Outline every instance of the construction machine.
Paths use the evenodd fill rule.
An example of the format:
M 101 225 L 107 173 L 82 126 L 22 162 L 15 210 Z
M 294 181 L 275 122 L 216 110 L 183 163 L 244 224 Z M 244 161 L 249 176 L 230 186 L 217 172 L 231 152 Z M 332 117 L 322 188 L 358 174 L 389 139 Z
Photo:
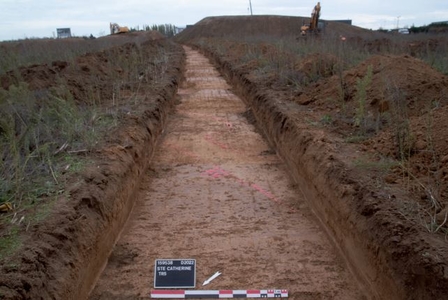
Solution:
M 303 24 L 301 27 L 301 35 L 304 36 L 305 36 L 310 33 L 318 33 L 318 25 L 320 14 L 321 7 L 319 1 L 316 6 L 314 8 L 312 12 L 310 21 L 309 25 Z
M 129 28 L 127 27 L 122 27 L 120 26 L 116 23 L 110 23 L 110 34 L 116 34 L 125 33 L 129 32 Z

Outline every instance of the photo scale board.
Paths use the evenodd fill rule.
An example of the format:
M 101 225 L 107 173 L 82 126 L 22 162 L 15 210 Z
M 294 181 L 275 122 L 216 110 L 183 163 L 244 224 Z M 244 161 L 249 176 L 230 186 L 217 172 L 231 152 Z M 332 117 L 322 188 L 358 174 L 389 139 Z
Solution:
M 154 276 L 154 288 L 195 288 L 196 276 L 196 259 L 158 259 L 155 261 Z

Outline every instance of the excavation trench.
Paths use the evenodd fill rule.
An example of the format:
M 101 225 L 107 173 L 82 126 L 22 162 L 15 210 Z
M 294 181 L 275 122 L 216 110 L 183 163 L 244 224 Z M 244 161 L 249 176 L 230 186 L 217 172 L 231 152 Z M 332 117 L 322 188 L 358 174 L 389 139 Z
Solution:
M 242 100 L 232 93 L 231 88 L 204 56 L 189 48 L 185 48 L 187 53 L 186 79 L 179 91 L 180 101 L 174 114 L 169 119 L 148 170 L 143 176 L 135 207 L 110 256 L 108 262 L 90 295 L 90 299 L 133 299 L 148 298 L 153 287 L 155 259 L 176 258 L 191 258 L 197 261 L 196 289 L 288 289 L 291 299 L 363 299 L 367 298 L 329 238 L 318 222 L 301 192 L 308 188 L 295 185 L 288 174 L 287 167 L 261 136 L 251 122 L 254 118 Z M 218 271 L 223 274 L 206 287 L 202 287 L 202 282 Z

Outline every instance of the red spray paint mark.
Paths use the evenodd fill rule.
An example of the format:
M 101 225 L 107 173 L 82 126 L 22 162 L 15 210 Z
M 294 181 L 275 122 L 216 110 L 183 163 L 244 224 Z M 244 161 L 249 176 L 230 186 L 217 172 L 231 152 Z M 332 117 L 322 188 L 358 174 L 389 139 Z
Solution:
M 228 176 L 229 174 L 229 173 L 218 166 L 211 169 L 207 170 L 202 173 L 206 173 L 205 174 L 216 179 L 222 177 Z
M 277 203 L 281 201 L 277 198 L 270 192 L 264 189 L 258 185 L 256 184 L 252 184 L 251 187 L 258 191 L 262 194 L 264 195 L 273 201 Z
M 271 192 L 267 190 L 262 188 L 260 185 L 246 181 L 232 174 L 218 166 L 214 167 L 214 168 L 204 171 L 203 174 L 212 178 L 217 179 L 223 177 L 227 177 L 232 178 L 238 183 L 242 186 L 249 187 L 257 191 L 268 198 L 269 199 L 277 203 L 281 203 L 281 200 L 274 196 Z
M 215 145 L 223 149 L 228 149 L 229 147 L 223 143 L 222 143 L 218 141 L 213 137 L 212 138 L 211 134 L 207 134 L 205 137 L 205 141 L 206 140 Z
M 222 149 L 232 152 L 232 153 L 241 154 L 245 153 L 245 152 L 239 149 L 235 149 L 219 141 L 209 133 L 209 134 L 206 135 L 204 139 L 212 144 L 221 148 Z

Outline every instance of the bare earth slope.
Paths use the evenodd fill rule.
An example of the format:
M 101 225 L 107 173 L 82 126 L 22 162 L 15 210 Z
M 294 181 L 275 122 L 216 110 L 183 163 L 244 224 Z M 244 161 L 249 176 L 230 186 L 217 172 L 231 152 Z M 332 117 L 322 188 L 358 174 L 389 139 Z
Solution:
M 176 39 L 187 40 L 200 37 L 204 38 L 211 37 L 218 37 L 225 38 L 226 36 L 237 37 L 244 37 L 248 39 L 259 38 L 280 38 L 288 36 L 300 37 L 300 27 L 305 23 L 309 23 L 309 18 L 303 17 L 284 16 L 272 15 L 254 15 L 252 16 L 232 16 L 210 17 L 205 18 L 195 24 L 186 28 Z M 325 33 L 332 35 L 343 35 L 348 37 L 355 36 L 364 35 L 368 37 L 383 36 L 382 34 L 377 33 L 358 27 L 336 22 L 328 21 L 323 21 L 326 22 Z
M 57 61 L 53 63 L 23 67 L 1 77 L 2 87 L 7 89 L 21 80 L 28 84 L 32 95 L 43 95 L 50 90 L 62 86 L 66 92 L 57 99 L 61 101 L 73 99 L 80 107 L 97 111 L 95 118 L 106 120 L 114 113 L 119 126 L 111 126 L 105 138 L 96 141 L 95 148 L 82 151 L 78 154 L 87 159 L 86 168 L 81 172 L 71 172 L 67 179 L 62 170 L 71 168 L 72 164 L 53 165 L 53 174 L 60 184 L 61 193 L 38 200 L 40 204 L 25 206 L 15 206 L 12 211 L 1 214 L 0 233 L 1 243 L 0 270 L 0 299 L 85 299 L 90 291 L 110 252 L 134 204 L 134 196 L 139 185 L 140 174 L 144 172 L 154 152 L 155 143 L 161 132 L 168 114 L 174 105 L 177 86 L 182 77 L 183 49 L 178 45 L 149 33 L 142 32 L 122 37 L 125 42 L 118 42 L 119 46 L 109 47 L 102 51 L 89 53 L 70 61 Z M 160 53 L 170 55 L 165 61 L 164 68 L 157 78 L 149 78 L 154 72 L 154 64 L 143 64 L 138 72 L 147 76 L 143 82 L 126 68 L 116 64 L 126 63 L 126 58 L 140 55 L 150 61 Z M 66 156 L 65 151 L 79 150 L 74 143 L 52 155 Z M 41 42 L 48 47 L 53 41 L 28 41 L 41 47 Z M 58 141 L 55 136 L 51 145 L 60 148 L 65 141 Z M 99 130 L 92 118 L 92 128 Z M 22 204 L 27 205 L 27 199 L 22 199 Z M 114 36 L 103 39 L 121 39 Z M 22 220 L 14 224 L 13 218 Z M 2 143 L 2 154 L 5 149 Z

